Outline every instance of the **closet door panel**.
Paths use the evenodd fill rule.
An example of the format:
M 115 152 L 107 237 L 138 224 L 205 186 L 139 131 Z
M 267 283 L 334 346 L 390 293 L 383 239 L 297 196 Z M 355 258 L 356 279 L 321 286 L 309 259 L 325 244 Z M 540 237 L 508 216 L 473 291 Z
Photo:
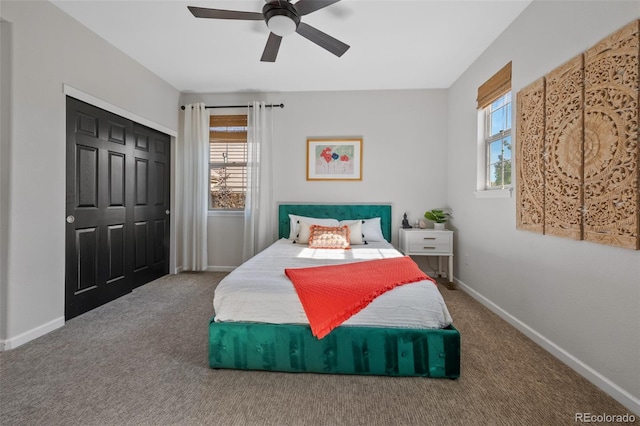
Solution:
M 65 301 L 65 319 L 70 319 L 128 293 L 134 288 L 167 274 L 169 270 L 171 177 L 170 172 L 170 137 L 107 111 L 67 96 L 66 123 L 67 134 L 66 161 L 67 175 L 65 248 L 66 252 Z

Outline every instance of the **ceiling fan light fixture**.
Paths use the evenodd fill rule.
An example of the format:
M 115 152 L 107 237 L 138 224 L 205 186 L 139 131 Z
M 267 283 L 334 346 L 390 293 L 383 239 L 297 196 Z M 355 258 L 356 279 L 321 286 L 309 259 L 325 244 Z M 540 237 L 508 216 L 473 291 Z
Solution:
M 273 0 L 266 3 L 263 8 L 263 15 L 268 28 L 273 33 L 281 37 L 291 34 L 295 32 L 300 22 L 300 17 L 294 5 L 293 5 L 288 1 Z
M 268 19 L 267 25 L 270 31 L 275 34 L 282 37 L 293 33 L 296 31 L 297 25 L 295 21 L 291 17 L 283 15 L 275 15 Z

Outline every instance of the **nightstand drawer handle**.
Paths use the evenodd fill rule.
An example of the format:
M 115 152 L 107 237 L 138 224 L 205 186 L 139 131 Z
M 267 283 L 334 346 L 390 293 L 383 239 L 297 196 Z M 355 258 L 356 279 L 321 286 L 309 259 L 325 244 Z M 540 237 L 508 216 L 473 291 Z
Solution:
M 423 247 L 423 249 L 435 249 L 435 247 Z
M 424 237 L 424 240 L 434 240 L 437 238 L 433 237 Z

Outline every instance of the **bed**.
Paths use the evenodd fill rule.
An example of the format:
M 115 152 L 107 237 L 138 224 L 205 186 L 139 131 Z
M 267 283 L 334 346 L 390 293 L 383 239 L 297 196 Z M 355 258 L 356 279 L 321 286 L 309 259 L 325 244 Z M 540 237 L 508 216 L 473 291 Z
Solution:
M 322 265 L 401 256 L 391 245 L 391 206 L 386 204 L 366 205 L 357 204 L 345 205 L 279 204 L 278 209 L 278 239 L 274 244 L 239 267 L 222 280 L 216 289 L 214 303 L 215 316 L 209 321 L 209 366 L 215 369 L 223 368 L 291 372 L 431 377 L 436 378 L 458 378 L 460 373 L 460 335 L 453 325 L 436 286 L 431 283 L 399 286 L 377 298 L 371 304 L 320 339 L 314 336 L 291 284 L 284 275 L 284 268 Z M 366 245 L 352 246 L 350 250 L 311 250 L 303 244 L 294 243 L 288 239 L 292 229 L 289 214 L 308 217 L 342 220 L 379 218 L 383 241 L 367 241 Z M 414 316 L 416 308 L 393 300 L 395 296 L 414 301 L 427 300 L 427 310 L 445 311 L 437 318 Z M 279 281 L 268 291 L 264 282 Z M 437 296 L 423 296 L 427 293 L 436 291 Z

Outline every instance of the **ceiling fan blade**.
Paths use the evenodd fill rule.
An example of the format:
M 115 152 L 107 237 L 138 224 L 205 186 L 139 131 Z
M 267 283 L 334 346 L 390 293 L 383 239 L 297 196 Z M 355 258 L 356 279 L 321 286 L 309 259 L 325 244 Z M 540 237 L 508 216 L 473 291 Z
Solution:
M 241 11 L 234 11 L 218 9 L 203 8 L 199 7 L 187 6 L 190 11 L 195 17 L 200 18 L 225 19 L 242 20 L 264 20 L 262 13 Z
M 331 5 L 341 0 L 300 0 L 294 4 L 295 8 L 301 16 L 303 16 L 323 8 Z
M 277 35 L 273 33 L 270 33 L 269 37 L 261 58 L 261 62 L 275 62 L 279 49 L 283 37 Z
M 305 23 L 300 22 L 296 30 L 297 33 L 339 57 L 343 55 L 350 47 L 350 46 Z

